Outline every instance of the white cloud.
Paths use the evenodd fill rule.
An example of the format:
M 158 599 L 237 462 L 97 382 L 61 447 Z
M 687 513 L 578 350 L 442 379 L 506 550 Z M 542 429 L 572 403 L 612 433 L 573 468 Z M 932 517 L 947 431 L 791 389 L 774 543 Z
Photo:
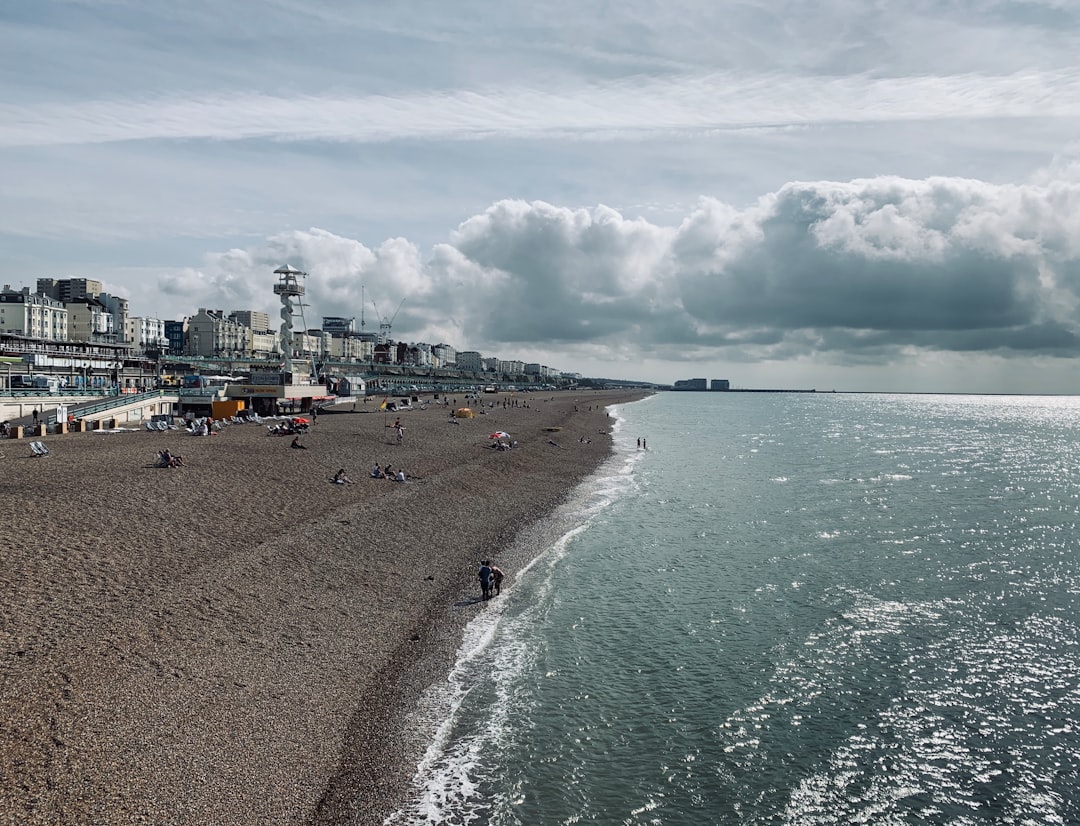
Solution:
M 263 138 L 371 143 L 403 139 L 473 139 L 481 137 L 602 136 L 613 138 L 690 130 L 730 130 L 841 122 L 853 123 L 972 118 L 1058 117 L 1076 119 L 1080 110 L 1080 70 L 1024 71 L 1000 77 L 976 74 L 883 78 L 863 74 L 840 77 L 802 77 L 731 72 L 671 78 L 633 77 L 589 85 L 554 89 L 521 87 L 372 96 L 231 94 L 202 97 L 0 106 L 0 147 L 35 146 L 122 141 L 195 139 L 236 140 Z
M 743 210 L 707 199 L 675 229 L 626 218 L 611 208 L 571 209 L 540 202 L 502 201 L 464 222 L 448 243 L 437 246 L 428 257 L 404 239 L 390 239 L 375 249 L 322 230 L 283 233 L 256 250 L 234 250 L 209 258 L 202 273 L 184 271 L 162 281 L 163 291 L 204 295 L 199 304 L 243 308 L 246 302 L 274 311 L 271 270 L 285 261 L 309 272 L 307 300 L 317 314 L 359 316 L 363 294 L 387 316 L 404 300 L 394 334 L 412 340 L 443 340 L 488 351 L 606 353 L 615 360 L 719 358 L 736 363 L 813 360 L 821 363 L 890 366 L 937 353 L 978 353 L 1007 358 L 1080 356 L 1080 227 L 1071 217 L 1080 214 L 1080 184 L 1000 186 L 964 179 L 913 180 L 885 177 L 847 182 L 792 183 Z

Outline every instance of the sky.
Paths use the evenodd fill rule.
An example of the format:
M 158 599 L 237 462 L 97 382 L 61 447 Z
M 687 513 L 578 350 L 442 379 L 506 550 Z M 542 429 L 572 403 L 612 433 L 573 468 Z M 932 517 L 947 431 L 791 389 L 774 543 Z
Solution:
M 174 320 L 208 309 L 280 311 L 273 270 L 286 263 L 307 273 L 304 321 L 316 328 L 324 315 L 352 317 L 369 332 L 386 319 L 398 341 L 440 343 L 594 376 L 665 383 L 693 377 L 730 379 L 733 387 L 926 392 L 1080 393 L 1080 5 L 1071 0 L 918 0 L 525 2 L 330 2 L 323 0 L 35 0 L 0 4 L 0 245 L 8 264 L 2 283 L 34 289 L 38 277 L 100 279 L 110 293 L 129 297 L 132 314 Z

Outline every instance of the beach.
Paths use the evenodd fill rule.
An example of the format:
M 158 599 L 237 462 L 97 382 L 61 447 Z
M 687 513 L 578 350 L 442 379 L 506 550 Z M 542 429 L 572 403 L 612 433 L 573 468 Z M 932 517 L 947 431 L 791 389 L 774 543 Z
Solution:
M 230 424 L 214 437 L 195 437 L 181 431 L 67 434 L 44 439 L 51 455 L 33 459 L 27 441 L 0 441 L 0 519 L 6 530 L 0 569 L 0 824 L 380 824 L 407 789 L 421 745 L 405 735 L 405 718 L 421 693 L 451 667 L 464 623 L 484 609 L 475 575 L 480 558 L 493 557 L 512 576 L 531 550 L 520 538 L 611 453 L 606 405 L 642 397 L 637 391 L 562 392 L 483 396 L 484 414 L 450 420 L 463 398 L 397 414 L 380 410 L 375 399 L 323 413 L 295 450 L 289 438 L 269 436 L 265 424 Z M 373 462 L 404 469 L 412 478 L 404 484 L 368 477 Z M 154 468 L 155 454 L 164 447 L 185 457 L 185 468 Z M 501 429 L 519 443 L 513 451 L 492 450 L 489 435 Z M 337 469 L 344 467 L 353 484 L 332 484 Z M 401 445 L 392 426 L 399 415 L 405 432 Z

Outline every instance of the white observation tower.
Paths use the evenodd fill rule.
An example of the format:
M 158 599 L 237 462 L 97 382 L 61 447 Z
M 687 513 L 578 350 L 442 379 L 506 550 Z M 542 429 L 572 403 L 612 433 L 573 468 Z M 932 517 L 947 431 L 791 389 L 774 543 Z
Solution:
M 280 296 L 282 305 L 280 312 L 281 323 L 280 330 L 280 343 L 283 360 L 282 368 L 284 372 L 291 374 L 293 369 L 293 299 L 305 296 L 305 287 L 298 279 L 307 277 L 307 273 L 301 271 L 289 265 L 283 265 L 273 272 L 279 276 L 278 282 L 274 287 L 274 293 Z M 302 302 L 298 302 L 302 316 Z

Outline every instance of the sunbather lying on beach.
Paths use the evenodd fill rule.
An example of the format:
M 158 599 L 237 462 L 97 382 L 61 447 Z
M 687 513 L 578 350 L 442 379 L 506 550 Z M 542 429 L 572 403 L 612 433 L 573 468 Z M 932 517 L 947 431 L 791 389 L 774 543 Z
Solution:
M 336 484 L 352 484 L 352 480 L 348 478 L 343 467 L 335 475 L 332 481 Z

